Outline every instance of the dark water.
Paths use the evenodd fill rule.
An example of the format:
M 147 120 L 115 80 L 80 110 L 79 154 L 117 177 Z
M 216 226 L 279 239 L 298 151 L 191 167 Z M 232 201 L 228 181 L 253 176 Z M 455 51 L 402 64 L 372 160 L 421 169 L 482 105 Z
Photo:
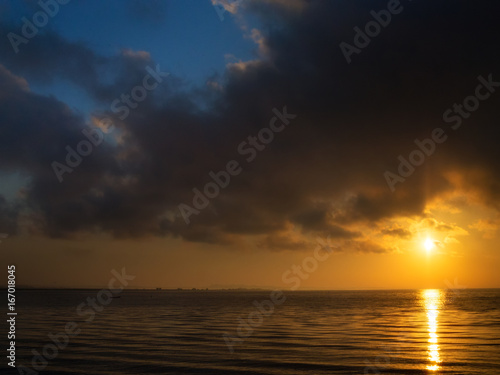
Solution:
M 268 311 L 275 310 L 261 319 L 253 302 L 270 299 L 270 292 L 196 291 L 123 291 L 120 299 L 114 299 L 88 323 L 84 320 L 91 317 L 89 307 L 77 313 L 76 308 L 89 297 L 96 297 L 98 291 L 18 291 L 17 344 L 17 364 L 32 369 L 33 349 L 42 354 L 44 346 L 51 343 L 48 335 L 63 332 L 68 322 L 75 322 L 81 330 L 79 334 L 70 338 L 67 346 L 50 359 L 41 374 L 281 374 L 500 374 L 500 290 L 471 290 L 312 292 L 285 292 L 286 301 L 280 305 L 266 304 Z M 8 370 L 5 356 L 1 366 L 2 373 L 19 373 Z M 245 326 L 250 313 L 255 327 Z M 49 357 L 55 354 L 49 349 L 45 351 Z M 227 346 L 223 334 L 229 335 Z

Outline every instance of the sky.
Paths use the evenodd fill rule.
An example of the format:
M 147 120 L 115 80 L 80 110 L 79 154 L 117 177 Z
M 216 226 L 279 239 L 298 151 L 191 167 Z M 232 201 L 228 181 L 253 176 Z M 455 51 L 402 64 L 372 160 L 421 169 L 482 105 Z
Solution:
M 111 277 L 111 269 L 124 270 L 135 277 L 129 287 L 154 288 L 399 289 L 414 288 L 500 288 L 498 243 L 500 222 L 499 109 L 500 92 L 499 3 L 492 1 L 477 2 L 458 0 L 427 1 L 319 0 L 202 0 L 165 1 L 27 0 L 0 2 L 0 204 L 0 267 L 16 264 L 18 285 L 37 287 L 103 287 Z

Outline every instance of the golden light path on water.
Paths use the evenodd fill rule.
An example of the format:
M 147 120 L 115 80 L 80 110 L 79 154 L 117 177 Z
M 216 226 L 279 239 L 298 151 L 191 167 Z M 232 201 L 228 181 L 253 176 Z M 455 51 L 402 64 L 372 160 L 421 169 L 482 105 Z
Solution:
M 422 295 L 425 305 L 428 322 L 428 330 L 429 334 L 428 345 L 428 359 L 430 363 L 427 365 L 427 369 L 431 371 L 438 371 L 440 368 L 439 364 L 441 363 L 438 330 L 438 318 L 443 296 L 441 290 L 424 290 Z

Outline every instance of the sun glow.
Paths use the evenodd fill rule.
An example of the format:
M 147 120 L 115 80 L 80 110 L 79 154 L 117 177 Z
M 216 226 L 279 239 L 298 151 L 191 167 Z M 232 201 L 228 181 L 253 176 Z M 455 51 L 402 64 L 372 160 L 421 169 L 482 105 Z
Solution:
M 427 252 L 428 252 L 432 251 L 435 247 L 435 241 L 433 239 L 429 238 L 428 238 L 424 241 L 423 245 Z

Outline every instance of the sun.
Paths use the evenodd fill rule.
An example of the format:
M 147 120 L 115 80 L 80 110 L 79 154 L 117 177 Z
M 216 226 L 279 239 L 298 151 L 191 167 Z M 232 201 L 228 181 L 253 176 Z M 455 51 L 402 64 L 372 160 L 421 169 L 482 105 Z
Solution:
M 428 238 L 424 241 L 423 245 L 425 249 L 429 252 L 435 248 L 435 241 L 433 239 L 429 238 Z

